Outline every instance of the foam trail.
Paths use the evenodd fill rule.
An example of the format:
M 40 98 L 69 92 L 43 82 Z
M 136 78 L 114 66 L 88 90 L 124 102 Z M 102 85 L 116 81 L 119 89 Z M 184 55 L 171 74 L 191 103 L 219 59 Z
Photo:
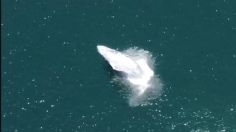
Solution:
M 122 82 L 126 82 L 132 90 L 133 91 L 130 100 L 130 104 L 133 105 L 135 104 L 140 105 L 139 100 L 144 100 L 145 98 L 144 94 L 148 89 L 152 89 L 154 88 L 157 81 L 160 82 L 159 80 L 155 79 L 155 77 L 153 69 L 153 64 L 149 63 L 151 59 L 151 56 L 148 51 L 143 50 L 139 50 L 136 48 L 132 48 L 122 52 L 109 48 L 103 45 L 97 45 L 97 49 L 100 54 L 105 58 L 114 70 L 121 72 L 125 75 Z M 158 88 L 160 88 L 159 85 Z

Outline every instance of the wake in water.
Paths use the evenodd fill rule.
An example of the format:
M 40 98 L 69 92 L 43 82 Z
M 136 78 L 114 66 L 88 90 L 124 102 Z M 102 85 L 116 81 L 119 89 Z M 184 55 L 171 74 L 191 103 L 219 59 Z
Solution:
M 154 70 L 155 60 L 150 52 L 142 49 L 138 49 L 137 47 L 127 49 L 127 50 L 121 52 L 107 47 L 102 45 L 98 45 L 97 48 L 98 52 L 106 59 L 113 69 L 122 73 L 122 76 L 116 76 L 116 77 L 112 79 L 115 81 L 126 85 L 130 92 L 128 96 L 129 104 L 130 106 L 147 105 L 150 101 L 151 100 L 155 99 L 159 96 L 161 95 L 162 84 L 160 80 L 156 74 L 155 76 Z

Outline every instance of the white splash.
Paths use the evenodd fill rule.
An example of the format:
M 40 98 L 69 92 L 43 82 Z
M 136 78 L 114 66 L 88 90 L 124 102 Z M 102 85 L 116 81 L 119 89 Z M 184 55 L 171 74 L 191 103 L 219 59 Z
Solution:
M 146 104 L 148 100 L 153 99 L 154 99 L 160 95 L 162 85 L 159 78 L 154 74 L 154 60 L 152 57 L 151 53 L 145 50 L 136 48 L 130 48 L 122 52 L 112 49 L 102 45 L 97 45 L 97 49 L 100 54 L 106 59 L 113 69 L 117 71 L 122 72 L 124 76 L 120 77 L 121 78 L 116 79 L 127 85 L 128 85 L 132 92 L 129 97 L 129 103 L 131 106 L 135 106 L 143 104 Z

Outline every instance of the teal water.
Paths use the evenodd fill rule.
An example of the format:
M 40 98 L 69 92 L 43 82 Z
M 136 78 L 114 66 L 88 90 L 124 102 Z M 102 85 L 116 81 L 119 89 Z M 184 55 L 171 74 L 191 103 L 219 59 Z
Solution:
M 1 88 L 1 122 L 3 132 L 103 132 L 107 131 L 116 132 L 122 131 L 133 132 L 154 132 L 177 131 L 182 132 L 223 131 L 236 132 L 236 24 L 236 0 L 184 0 L 180 1 L 148 0 L 129 1 L 125 0 L 90 0 L 70 0 L 60 1 L 44 0 L 40 1 L 2 0 L 1 33 L 1 62 Z M 146 106 L 130 107 L 124 94 L 119 92 L 123 87 L 111 83 L 111 73 L 104 60 L 96 51 L 96 45 L 101 43 L 113 48 L 122 50 L 135 46 L 150 51 L 156 59 L 156 65 L 155 70 L 164 84 L 162 95 Z

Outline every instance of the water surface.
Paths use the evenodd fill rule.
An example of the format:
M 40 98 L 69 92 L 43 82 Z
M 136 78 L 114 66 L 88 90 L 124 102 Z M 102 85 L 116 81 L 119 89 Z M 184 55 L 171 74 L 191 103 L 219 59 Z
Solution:
M 236 2 L 232 0 L 218 0 L 214 1 L 192 0 L 175 1 L 151 0 L 144 1 L 140 0 L 135 2 L 131 1 L 106 0 L 100 1 L 93 0 L 89 1 L 82 1 L 70 0 L 57 2 L 48 0 L 38 1 L 2 0 L 1 38 L 1 52 L 2 70 L 1 75 L 2 79 L 1 116 L 3 132 L 31 132 L 43 131 L 47 132 L 82 131 L 90 132 L 119 131 L 137 132 L 150 131 L 182 131 L 236 131 L 236 26 Z M 161 97 L 153 101 L 151 105 L 140 107 L 130 107 L 124 94 L 119 92 L 122 86 L 111 83 L 112 73 L 103 59 L 96 51 L 96 44 L 105 44 L 110 47 L 124 50 L 130 47 L 136 46 L 151 52 L 156 59 L 155 71 L 164 83 L 163 92 Z

